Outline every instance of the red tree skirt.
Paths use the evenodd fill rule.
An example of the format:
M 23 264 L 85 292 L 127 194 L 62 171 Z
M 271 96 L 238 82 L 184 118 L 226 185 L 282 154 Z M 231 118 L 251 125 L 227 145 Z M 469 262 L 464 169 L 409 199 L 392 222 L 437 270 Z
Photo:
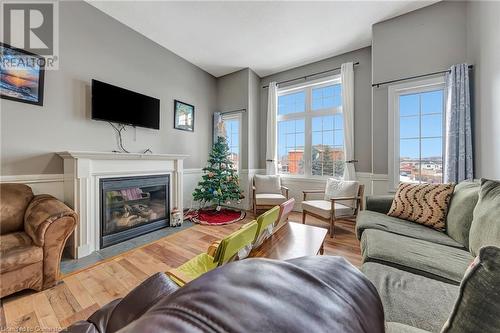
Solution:
M 218 211 L 212 208 L 210 209 L 204 209 L 196 211 L 189 213 L 184 217 L 191 220 L 192 222 L 207 225 L 221 225 L 230 224 L 241 220 L 245 218 L 246 214 L 244 211 L 235 210 L 226 208 L 222 208 Z

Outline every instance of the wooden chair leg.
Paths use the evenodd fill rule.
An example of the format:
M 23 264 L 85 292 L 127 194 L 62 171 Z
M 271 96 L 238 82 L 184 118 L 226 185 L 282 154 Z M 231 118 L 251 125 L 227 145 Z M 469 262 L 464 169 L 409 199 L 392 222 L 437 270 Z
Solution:
M 306 213 L 304 210 L 302 213 L 302 224 L 305 224 L 306 217 Z
M 254 200 L 253 207 L 253 211 L 255 218 L 257 214 L 257 211 L 255 202 Z
M 330 235 L 331 239 L 332 238 L 334 237 L 334 233 L 335 219 L 334 217 L 331 217 L 330 233 Z

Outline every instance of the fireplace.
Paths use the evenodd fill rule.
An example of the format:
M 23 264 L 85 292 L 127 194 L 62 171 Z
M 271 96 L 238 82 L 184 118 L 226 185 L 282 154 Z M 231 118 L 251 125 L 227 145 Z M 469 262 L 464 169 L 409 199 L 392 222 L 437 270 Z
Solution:
M 100 220 L 100 248 L 104 248 L 109 246 L 144 234 L 167 226 L 169 225 L 169 191 L 170 175 L 152 175 L 148 176 L 110 178 L 100 179 L 100 205 L 101 209 Z

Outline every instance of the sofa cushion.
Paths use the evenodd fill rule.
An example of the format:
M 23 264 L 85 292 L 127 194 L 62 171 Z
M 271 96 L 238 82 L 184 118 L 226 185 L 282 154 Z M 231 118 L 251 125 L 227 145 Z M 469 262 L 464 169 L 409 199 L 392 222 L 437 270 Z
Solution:
M 429 331 L 423 330 L 416 327 L 395 322 L 387 322 L 386 325 L 386 329 L 385 333 L 429 333 Z
M 0 184 L 0 234 L 2 235 L 13 232 L 23 230 L 24 219 L 25 211 L 34 195 L 30 187 L 23 184 L 11 184 L 8 183 L 4 184 Z
M 331 216 L 331 201 L 321 200 L 311 200 L 307 201 L 302 201 L 302 209 L 318 215 L 324 218 L 329 219 Z M 339 203 L 335 203 L 335 216 L 352 216 L 354 212 L 352 208 Z
M 469 238 L 469 248 L 474 255 L 478 254 L 481 247 L 489 245 L 500 247 L 500 181 L 481 179 L 481 187 L 479 193 L 479 199 L 473 213 L 473 220 L 470 231 Z
M 370 261 L 382 263 L 396 267 L 411 272 L 458 285 L 460 282 L 468 266 L 474 259 L 469 252 L 465 250 L 433 243 L 422 240 L 385 232 L 378 230 L 371 229 L 364 231 L 361 240 L 362 255 L 364 261 Z
M 34 263 L 41 262 L 43 259 L 43 252 L 42 248 L 37 246 L 31 245 L 25 245 L 11 248 L 1 252 L 0 269 L 0 273 L 4 274 L 2 273 L 13 271 Z
M 361 270 L 375 286 L 382 300 L 384 306 L 385 318 L 386 322 L 396 322 L 433 332 L 439 332 L 452 310 L 455 301 L 459 293 L 459 287 L 454 285 L 431 279 L 392 267 L 376 263 L 364 263 Z
M 450 317 L 443 328 L 443 333 L 462 332 L 462 333 L 485 332 L 500 332 L 500 292 L 499 288 L 500 284 L 500 248 L 492 246 L 480 248 L 479 255 L 467 271 L 461 284 L 460 289 L 460 293 Z
M 328 178 L 326 183 L 325 194 L 324 199 L 329 201 L 334 198 L 347 197 L 355 197 L 358 195 L 359 187 L 359 181 L 348 181 L 340 180 L 333 178 Z M 337 203 L 353 208 L 357 207 L 356 206 L 356 200 L 342 200 Z
M 469 248 L 469 234 L 471 225 L 473 218 L 473 212 L 478 200 L 479 195 L 480 183 L 471 181 L 465 181 L 456 185 L 451 200 L 446 220 L 446 233 L 456 241 L 462 244 L 465 248 Z
M 454 240 L 446 234 L 420 224 L 415 223 L 385 215 L 380 213 L 365 210 L 359 212 L 356 223 L 356 233 L 359 240 L 364 230 L 369 229 L 375 229 L 389 232 L 405 236 L 428 241 L 435 243 L 459 248 L 463 248 L 463 245 Z
M 255 191 L 256 194 L 281 194 L 281 190 L 280 175 L 254 175 L 254 182 L 256 190 Z
M 447 211 L 450 200 L 454 189 L 455 184 L 422 184 L 400 183 L 390 210 L 388 216 L 396 217 L 425 225 L 440 231 L 444 231 Z
M 286 201 L 286 197 L 281 194 L 275 194 L 271 193 L 269 194 L 256 194 L 256 204 L 259 205 L 279 205 Z

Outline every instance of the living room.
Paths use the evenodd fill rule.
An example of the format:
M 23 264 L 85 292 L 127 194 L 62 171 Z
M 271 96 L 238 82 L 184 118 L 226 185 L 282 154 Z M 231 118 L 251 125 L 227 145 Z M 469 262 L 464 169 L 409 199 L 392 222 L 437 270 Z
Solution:
M 152 1 L 2 1 L 0 114 L 1 118 L 0 216 L 0 331 L 130 332 L 284 332 L 325 331 L 356 332 L 499 332 L 500 234 L 500 140 L 496 130 L 500 124 L 500 52 L 499 25 L 500 1 Z

